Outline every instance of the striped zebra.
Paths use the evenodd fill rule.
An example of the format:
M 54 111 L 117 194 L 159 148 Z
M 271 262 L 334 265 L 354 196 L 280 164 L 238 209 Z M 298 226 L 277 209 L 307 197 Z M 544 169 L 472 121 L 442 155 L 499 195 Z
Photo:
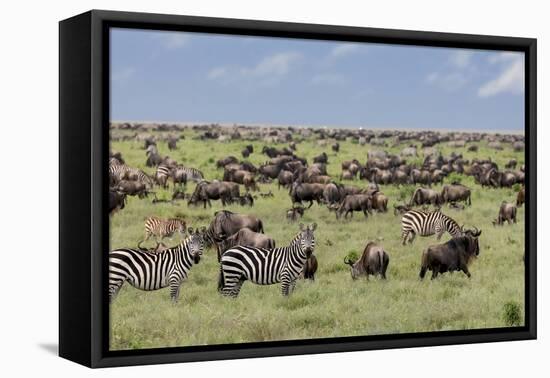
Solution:
M 462 236 L 463 230 L 456 221 L 438 210 L 432 212 L 428 212 L 415 210 L 405 212 L 402 218 L 402 244 L 405 245 L 408 239 L 409 243 L 412 243 L 416 235 L 425 236 L 430 236 L 436 234 L 439 241 L 444 233 L 447 232 L 453 237 Z
M 185 234 L 186 226 L 186 222 L 182 219 L 174 218 L 168 219 L 164 219 L 152 216 L 145 221 L 145 239 L 138 243 L 138 247 L 141 248 L 141 244 L 146 241 L 152 236 L 155 236 L 157 243 L 166 237 L 172 237 L 174 233 L 179 232 L 182 236 Z
M 306 227 L 300 223 L 300 231 L 287 247 L 281 247 L 270 249 L 243 246 L 239 246 L 229 249 L 222 254 L 218 287 L 218 291 L 224 296 L 237 297 L 243 284 L 247 280 L 260 285 L 269 285 L 281 282 L 281 292 L 283 296 L 288 296 L 294 289 L 296 282 L 306 263 L 307 258 L 312 255 L 315 245 L 314 231 L 316 227 L 316 223 Z
M 124 248 L 111 251 L 109 255 L 109 300 L 113 301 L 121 287 L 126 281 L 135 288 L 146 291 L 158 290 L 166 287 L 170 287 L 170 296 L 173 302 L 177 302 L 181 285 L 186 279 L 193 264 L 198 264 L 205 248 L 201 231 L 189 229 L 189 236 L 178 246 L 164 250 L 159 253 L 152 253 L 146 250 Z
M 120 181 L 124 180 L 127 176 L 128 172 L 130 168 L 127 165 L 123 164 L 116 164 L 109 162 L 109 174 L 110 180 L 112 184 L 118 183 Z
M 182 166 L 176 167 L 176 171 L 182 171 L 182 173 L 184 173 L 186 177 L 186 181 L 189 180 L 193 181 L 197 183 L 204 179 L 204 177 L 203 173 L 199 170 L 195 168 L 188 167 Z
M 156 183 L 164 188 L 168 188 L 168 180 L 171 176 L 172 178 L 172 173 L 173 169 L 167 165 L 163 164 L 160 164 L 157 168 L 155 175 L 155 177 Z

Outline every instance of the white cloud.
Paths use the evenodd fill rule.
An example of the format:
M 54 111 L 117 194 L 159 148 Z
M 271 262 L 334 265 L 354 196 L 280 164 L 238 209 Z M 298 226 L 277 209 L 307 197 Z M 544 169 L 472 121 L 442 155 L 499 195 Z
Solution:
M 442 74 L 438 72 L 434 72 L 429 74 L 426 78 L 427 82 L 449 92 L 453 92 L 458 90 L 464 86 L 468 82 L 468 78 L 464 74 L 460 72 L 454 72 L 446 73 Z
M 207 77 L 209 80 L 213 80 L 225 77 L 228 73 L 228 69 L 225 67 L 218 67 L 212 69 L 208 72 Z
M 294 52 L 284 52 L 271 55 L 260 61 L 256 66 L 249 68 L 242 68 L 240 72 L 243 76 L 261 77 L 274 76 L 284 76 L 289 72 L 292 66 L 302 58 L 301 54 Z
M 482 85 L 478 90 L 478 96 L 484 98 L 490 97 L 502 93 L 521 94 L 524 90 L 524 84 L 525 80 L 524 73 L 524 61 L 523 54 L 513 53 L 500 53 L 489 62 L 495 64 L 500 63 L 505 65 L 501 72 L 497 77 Z
M 116 71 L 111 74 L 111 80 L 115 82 L 120 82 L 125 81 L 133 76 L 137 71 L 134 67 L 126 67 L 124 68 Z
M 333 58 L 338 58 L 350 55 L 358 51 L 359 47 L 359 45 L 358 44 L 348 43 L 343 43 L 338 45 L 331 50 L 330 55 Z
M 331 85 L 335 86 L 344 85 L 346 81 L 344 76 L 339 74 L 318 74 L 312 77 L 311 83 L 315 85 Z
M 171 50 L 178 49 L 187 45 L 190 40 L 190 36 L 181 32 L 158 32 L 160 33 L 154 34 L 154 38 L 160 41 L 161 45 L 166 49 Z
M 454 66 L 462 69 L 467 67 L 470 65 L 471 59 L 473 55 L 473 51 L 469 50 L 457 50 L 459 51 L 454 51 L 449 57 L 449 62 Z

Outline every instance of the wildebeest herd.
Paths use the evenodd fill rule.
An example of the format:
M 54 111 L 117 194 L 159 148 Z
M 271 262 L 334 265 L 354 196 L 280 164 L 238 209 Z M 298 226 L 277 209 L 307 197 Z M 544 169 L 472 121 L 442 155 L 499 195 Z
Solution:
M 236 297 L 245 281 L 263 285 L 281 283 L 282 295 L 290 295 L 300 278 L 314 280 L 320 264 L 315 254 L 316 235 L 324 231 L 314 222 L 297 228 L 289 225 L 307 216 L 314 203 L 332 213 L 338 222 L 352 222 L 354 212 L 364 213 L 364 222 L 377 222 L 370 216 L 386 213 L 392 202 L 395 216 L 401 215 L 401 223 L 396 219 L 395 239 L 399 238 L 399 224 L 402 244 L 412 243 L 416 236 L 436 235 L 438 241 L 446 232 L 452 238 L 447 242 L 430 246 L 419 255 L 419 278 L 423 278 L 428 270 L 432 272 L 432 279 L 445 272 L 461 271 L 470 278 L 469 263 L 480 254 L 479 239 L 483 232 L 475 226 L 459 225 L 449 211 L 457 212 L 476 205 L 472 200 L 474 191 L 495 188 L 518 188 L 516 198 L 503 198 L 495 220 L 489 220 L 496 226 L 517 223 L 517 208 L 525 203 L 525 167 L 512 158 L 501 168 L 491 157 L 466 159 L 460 151 L 476 152 L 480 143 L 498 152 L 508 145 L 515 152 L 524 149 L 524 136 L 477 133 L 448 133 L 425 131 L 386 131 L 298 128 L 225 127 L 217 125 L 185 126 L 195 140 L 242 141 L 247 144 L 232 155 L 213 158 L 215 151 L 204 152 L 203 160 L 216 175 L 204 175 L 203 168 L 159 154 L 159 145 L 166 144 L 168 151 L 178 151 L 183 134 L 180 126 L 161 124 L 148 129 L 138 124 L 112 124 L 112 141 L 128 141 L 141 143 L 142 161 L 131 166 L 122 152 L 111 150 L 109 158 L 109 210 L 112 218 L 129 207 L 128 196 L 149 203 L 148 219 L 135 219 L 144 226 L 144 237 L 135 244 L 112 250 L 109 255 L 110 296 L 112 300 L 124 282 L 144 291 L 169 287 L 171 299 L 177 301 L 181 285 L 193 265 L 198 263 L 206 249 L 213 247 L 219 263 L 218 290 L 222 295 Z M 344 264 L 350 265 L 352 279 L 373 274 L 387 279 L 391 252 L 386 251 L 379 240 L 362 240 L 366 245 L 361 256 L 354 258 L 342 251 Z M 288 208 L 272 208 L 273 212 L 281 213 L 287 224 L 267 224 L 252 212 L 256 203 L 271 201 L 273 190 L 288 192 Z M 165 218 L 158 215 L 159 206 L 193 209 L 202 207 L 204 215 L 199 220 L 185 217 Z M 364 154 L 338 164 L 339 173 L 334 174 L 332 159 L 344 150 L 344 140 L 364 147 Z M 290 227 L 297 232 L 292 240 L 277 240 L 265 233 L 274 227 Z M 311 158 L 299 154 L 303 141 L 313 141 L 320 152 Z M 219 210 L 211 214 L 212 201 L 220 201 L 221 206 L 242 206 L 242 211 Z M 390 187 L 398 188 L 410 197 L 391 198 L 382 191 Z M 164 245 L 165 238 L 175 234 L 182 235 L 182 242 L 175 246 Z M 446 156 L 437 148 L 444 144 L 457 149 Z M 249 159 L 260 154 L 265 163 L 255 165 Z M 476 187 L 461 184 L 461 179 L 472 177 Z M 157 246 L 147 248 L 142 245 L 153 237 Z M 159 199 L 157 193 L 171 191 L 170 198 Z M 399 153 L 390 153 L 388 147 L 401 149 Z

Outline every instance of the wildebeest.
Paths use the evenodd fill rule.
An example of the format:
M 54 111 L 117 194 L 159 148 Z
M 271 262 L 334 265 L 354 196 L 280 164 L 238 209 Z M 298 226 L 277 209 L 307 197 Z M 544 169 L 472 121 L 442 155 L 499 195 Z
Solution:
M 376 191 L 371 194 L 372 200 L 372 208 L 377 211 L 380 212 L 387 212 L 388 197 L 383 193 L 378 191 Z
M 315 163 L 319 163 L 328 164 L 328 155 L 324 152 L 319 155 L 313 158 L 313 162 Z
M 338 142 L 334 143 L 331 147 L 334 152 L 337 153 L 339 152 L 340 146 Z
M 394 215 L 396 216 L 400 214 L 403 214 L 411 210 L 413 208 L 409 205 L 405 204 L 400 205 L 396 204 L 394 204 Z
M 307 259 L 302 274 L 304 279 L 309 279 L 313 281 L 315 280 L 315 274 L 318 268 L 318 263 L 317 259 L 315 255 L 311 254 Z
M 196 187 L 188 202 L 189 205 L 195 205 L 202 201 L 205 209 L 207 204 L 211 207 L 211 200 L 221 200 L 223 206 L 232 202 L 234 198 L 240 197 L 238 184 L 224 181 L 213 180 L 212 182 L 204 181 L 199 182 Z
M 357 194 L 355 195 L 349 195 L 345 197 L 336 211 L 336 219 L 340 218 L 343 214 L 345 219 L 351 212 L 351 217 L 353 217 L 353 211 L 362 211 L 366 218 L 368 216 L 368 212 L 371 212 L 372 208 L 372 200 L 370 195 L 364 194 Z
M 516 205 L 517 207 L 521 207 L 525 202 L 525 187 L 521 187 L 521 188 L 518 193 L 516 199 Z
M 516 159 L 512 159 L 508 161 L 509 162 L 505 164 L 505 168 L 508 169 L 515 169 L 517 165 L 517 161 Z
M 208 229 L 206 234 L 209 241 L 220 241 L 236 233 L 243 228 L 247 228 L 255 232 L 260 233 L 264 232 L 262 220 L 252 215 L 237 214 L 227 210 L 221 210 L 214 213 L 215 216 Z
M 443 202 L 442 197 L 440 193 L 432 189 L 426 188 L 417 188 L 414 192 L 409 203 L 409 206 L 418 206 L 426 204 L 430 204 L 434 206 L 440 206 Z
M 513 223 L 517 223 L 517 219 L 516 217 L 517 211 L 517 207 L 514 205 L 505 201 L 503 201 L 500 206 L 498 215 L 496 219 L 492 221 L 493 225 L 502 225 L 505 221 L 509 224 Z
M 471 205 L 471 190 L 467 187 L 463 185 L 457 183 L 453 183 L 450 185 L 445 185 L 442 190 L 441 194 L 441 198 L 444 203 L 452 203 L 460 201 L 464 201 L 467 205 Z
M 339 203 L 342 197 L 342 192 L 341 194 L 340 188 L 334 183 L 332 182 L 324 186 L 323 195 L 324 202 L 328 205 Z
M 382 247 L 374 242 L 369 242 L 365 248 L 360 259 L 356 261 L 344 258 L 344 263 L 351 266 L 351 276 L 354 280 L 362 276 L 366 276 L 367 280 L 369 275 L 380 275 L 382 279 L 386 279 L 386 273 L 389 262 L 389 257 Z
M 138 181 L 121 180 L 116 186 L 115 190 L 126 195 L 132 196 L 136 196 L 136 195 L 140 198 L 147 197 L 148 193 L 147 188 L 145 183 Z
M 308 209 L 313 205 L 313 201 L 315 201 L 319 204 L 321 204 L 323 197 L 323 193 L 325 186 L 324 184 L 312 183 L 298 183 L 294 182 L 291 188 L 289 193 L 293 204 L 297 203 L 302 204 L 302 201 L 306 201 L 310 202 Z
M 225 238 L 221 238 L 221 241 L 216 243 L 218 257 L 218 261 L 220 261 L 222 254 L 228 249 L 237 246 L 249 246 L 261 248 L 271 249 L 275 248 L 276 244 L 274 239 L 262 233 L 255 232 L 246 227 L 241 229 L 234 234 Z
M 291 209 L 287 210 L 286 215 L 287 220 L 291 222 L 297 221 L 299 218 L 303 217 L 305 210 L 303 207 L 292 207 Z
M 126 195 L 127 194 L 118 192 L 119 191 L 110 190 L 109 193 L 109 214 L 112 215 L 119 210 L 124 209 L 126 201 Z
M 480 252 L 478 239 L 482 231 L 476 229 L 472 230 L 468 230 L 461 236 L 455 237 L 443 244 L 435 245 L 428 247 L 423 253 L 421 261 L 420 279 L 423 279 L 428 270 L 432 271 L 431 279 L 436 278 L 439 273 L 458 271 L 463 271 L 470 279 L 471 275 L 467 267 L 472 259 L 478 256 Z
M 216 162 L 217 169 L 218 168 L 222 168 L 229 164 L 236 164 L 238 163 L 238 159 L 236 157 L 232 156 L 227 156 L 227 157 L 220 159 Z

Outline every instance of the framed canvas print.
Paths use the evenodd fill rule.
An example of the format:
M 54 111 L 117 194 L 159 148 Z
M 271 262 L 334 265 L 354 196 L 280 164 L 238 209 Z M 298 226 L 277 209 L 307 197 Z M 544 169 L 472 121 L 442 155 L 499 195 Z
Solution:
M 535 39 L 102 11 L 92 11 L 60 22 L 60 356 L 91 367 L 99 367 L 531 339 L 536 337 L 536 48 Z

